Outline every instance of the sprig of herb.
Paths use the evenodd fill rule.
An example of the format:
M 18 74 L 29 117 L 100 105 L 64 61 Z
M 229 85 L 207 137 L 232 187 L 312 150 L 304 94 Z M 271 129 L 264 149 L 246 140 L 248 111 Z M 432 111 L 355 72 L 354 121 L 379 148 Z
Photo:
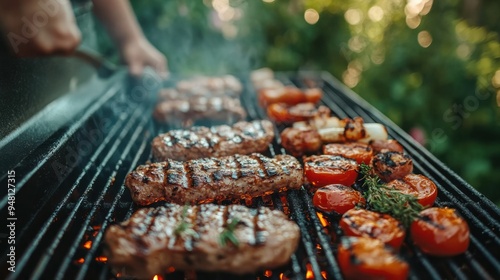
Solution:
M 189 236 L 191 236 L 195 238 L 199 237 L 197 232 L 193 230 L 192 225 L 192 224 L 187 221 L 187 211 L 190 205 L 186 204 L 183 208 L 181 216 L 181 220 L 179 224 L 174 231 L 174 234 L 181 237 L 185 239 Z
M 364 181 L 362 186 L 364 190 L 364 196 L 371 209 L 378 212 L 390 214 L 393 217 L 401 222 L 405 228 L 408 228 L 414 220 L 424 208 L 418 201 L 415 196 L 403 193 L 395 189 L 387 187 L 380 179 L 377 175 L 372 174 L 371 167 L 365 164 L 360 164 L 360 173 Z
M 234 246 L 239 246 L 239 242 L 235 235 L 234 236 L 234 231 L 239 223 L 241 221 L 237 218 L 232 218 L 232 222 L 228 224 L 224 230 L 220 235 L 220 242 L 222 246 L 226 246 L 230 241 Z

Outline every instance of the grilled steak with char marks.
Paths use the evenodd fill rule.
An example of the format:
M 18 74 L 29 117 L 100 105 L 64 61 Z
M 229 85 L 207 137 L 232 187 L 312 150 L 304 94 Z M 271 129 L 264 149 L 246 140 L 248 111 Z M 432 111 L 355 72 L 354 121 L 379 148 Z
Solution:
M 229 200 L 250 198 L 264 195 L 283 190 L 300 188 L 303 182 L 303 169 L 297 159 L 289 155 L 279 155 L 274 158 L 269 158 L 259 154 L 255 153 L 250 155 L 237 155 L 218 158 L 205 158 L 186 161 L 180 161 L 168 160 L 163 162 L 140 166 L 127 176 L 125 184 L 130 189 L 133 201 L 140 205 L 147 205 L 160 201 L 164 201 L 182 204 L 205 203 L 217 200 Z
M 158 161 L 165 161 L 169 159 L 179 160 L 183 161 L 193 159 L 209 157 L 218 157 L 239 154 L 248 154 L 256 152 L 262 152 L 266 150 L 274 137 L 274 131 L 271 122 L 264 120 L 258 120 L 250 122 L 241 121 L 231 126 L 225 125 L 215 126 L 211 128 L 199 126 L 184 130 L 173 130 L 155 137 L 152 142 L 152 150 L 154 158 Z
M 222 206 L 208 204 L 197 206 L 166 205 L 155 208 L 143 208 L 134 213 L 130 219 L 118 225 L 111 225 L 104 236 L 107 247 L 105 253 L 108 257 L 108 261 L 116 272 L 125 275 L 150 279 L 156 274 L 163 274 L 168 267 L 172 266 L 179 270 L 223 271 L 238 274 L 255 272 L 259 270 L 275 268 L 286 264 L 297 247 L 300 234 L 298 226 L 293 222 L 289 221 L 284 213 L 263 207 L 256 209 L 251 209 L 241 205 Z M 221 241 L 221 234 L 229 229 L 233 223 L 236 225 L 232 231 L 237 243 Z

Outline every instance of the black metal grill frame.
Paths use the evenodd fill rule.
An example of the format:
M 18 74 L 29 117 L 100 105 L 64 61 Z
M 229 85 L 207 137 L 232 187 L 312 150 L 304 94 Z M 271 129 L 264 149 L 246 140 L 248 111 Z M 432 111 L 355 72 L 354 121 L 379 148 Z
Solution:
M 123 221 L 137 209 L 123 184 L 126 174 L 137 166 L 151 158 L 149 143 L 153 137 L 166 127 L 157 127 L 150 118 L 154 98 L 143 98 L 141 103 L 133 103 L 133 89 L 124 78 L 107 87 L 103 95 L 81 112 L 79 116 L 57 130 L 24 158 L 1 166 L 2 182 L 6 182 L 7 170 L 15 169 L 17 181 L 16 208 L 17 219 L 16 246 L 16 273 L 8 273 L 6 263 L 7 250 L 3 248 L 1 257 L 2 267 L 0 274 L 9 279 L 108 279 L 114 277 L 102 259 L 102 239 L 105 230 L 110 223 Z M 415 172 L 423 174 L 435 181 L 439 191 L 436 205 L 455 207 L 468 222 L 471 230 L 471 245 L 465 254 L 451 258 L 438 258 L 425 255 L 407 241 L 401 253 L 411 266 L 410 278 L 435 279 L 465 279 L 470 278 L 493 279 L 500 274 L 500 210 L 382 114 L 353 92 L 327 73 L 310 72 L 306 73 L 278 73 L 278 78 L 284 82 L 304 87 L 312 82 L 322 86 L 325 93 L 322 102 L 341 118 L 360 116 L 367 122 L 378 122 L 387 126 L 390 136 L 398 140 L 414 160 Z M 335 217 L 325 216 L 330 225 L 324 226 L 311 202 L 311 194 L 304 189 L 283 194 L 275 194 L 255 201 L 254 205 L 265 205 L 285 211 L 301 228 L 301 244 L 287 267 L 242 277 L 244 279 L 280 279 L 281 274 L 293 279 L 341 279 L 342 275 L 335 258 L 337 241 L 331 236 L 338 231 Z M 257 104 L 254 92 L 250 84 L 246 83 L 242 102 L 252 120 L 266 118 L 264 111 Z M 280 145 L 279 132 L 282 128 L 276 127 L 277 138 L 269 148 L 268 155 L 286 153 Z M 231 275 L 216 273 L 195 273 L 198 279 L 230 279 Z M 2 193 L 0 207 L 4 218 L 7 214 L 6 194 Z M 181 271 L 167 274 L 167 279 L 183 279 L 185 275 Z M 71 149 L 79 149 L 78 163 L 71 163 Z M 88 152 L 83 148 L 82 143 L 89 143 Z

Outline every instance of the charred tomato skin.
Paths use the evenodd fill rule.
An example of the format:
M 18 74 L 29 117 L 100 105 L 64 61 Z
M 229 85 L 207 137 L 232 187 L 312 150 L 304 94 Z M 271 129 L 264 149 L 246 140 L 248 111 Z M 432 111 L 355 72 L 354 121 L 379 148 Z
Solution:
M 386 247 L 384 243 L 379 240 L 365 237 L 342 237 L 337 256 L 340 268 L 343 274 L 346 279 L 358 279 L 362 280 L 371 279 L 402 280 L 408 278 L 409 271 L 409 267 L 407 263 L 396 256 L 393 251 Z
M 467 222 L 457 214 L 455 210 L 450 208 L 441 208 L 433 207 L 421 211 L 420 216 L 412 224 L 410 228 L 410 232 L 415 245 L 421 249 L 425 253 L 436 256 L 454 256 L 464 253 L 468 248 L 470 240 L 470 234 Z
M 352 209 L 343 214 L 339 224 L 340 227 L 346 236 L 360 236 L 378 239 L 396 249 L 399 249 L 405 238 L 405 231 L 401 223 L 389 215 L 375 212 L 364 209 Z
M 408 174 L 401 179 L 397 179 L 390 182 L 386 185 L 390 188 L 393 188 L 402 192 L 402 193 L 409 194 L 415 196 L 420 204 L 425 207 L 429 207 L 433 205 L 437 197 L 437 187 L 432 180 L 423 175 L 417 174 Z
M 342 214 L 353 208 L 357 205 L 365 205 L 366 202 L 364 198 L 361 193 L 355 190 L 351 187 L 339 184 L 332 184 L 320 188 L 314 193 L 313 200 L 313 205 L 318 209 L 324 212 Z
M 333 144 L 329 144 L 325 145 L 323 149 L 323 153 L 329 155 L 336 155 L 355 160 L 359 164 L 363 163 L 369 165 L 373 158 L 373 152 L 371 148 L 367 144 L 359 143 L 344 143 L 342 144 L 338 143 Z
M 311 156 L 304 159 L 304 173 L 308 181 L 315 187 L 321 187 L 332 184 L 341 184 L 347 186 L 353 185 L 358 175 L 359 166 L 355 161 L 338 156 L 322 155 L 317 156 Z

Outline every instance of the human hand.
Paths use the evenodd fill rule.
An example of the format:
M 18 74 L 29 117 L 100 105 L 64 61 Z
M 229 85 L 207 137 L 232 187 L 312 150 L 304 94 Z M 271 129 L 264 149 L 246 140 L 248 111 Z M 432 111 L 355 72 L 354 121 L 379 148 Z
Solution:
M 10 45 L 12 50 L 16 56 L 23 57 L 60 54 L 68 54 L 74 51 L 80 43 L 81 35 L 76 23 L 69 0 L 22 0 L 16 1 L 0 0 L 0 24 Z
M 167 60 L 163 54 L 158 51 L 155 47 L 151 45 L 147 39 L 143 38 L 139 39 L 131 40 L 121 45 L 121 52 L 122 60 L 128 65 L 130 73 L 134 76 L 140 76 L 145 66 L 149 66 L 153 68 L 162 78 L 166 78 L 168 74 Z

